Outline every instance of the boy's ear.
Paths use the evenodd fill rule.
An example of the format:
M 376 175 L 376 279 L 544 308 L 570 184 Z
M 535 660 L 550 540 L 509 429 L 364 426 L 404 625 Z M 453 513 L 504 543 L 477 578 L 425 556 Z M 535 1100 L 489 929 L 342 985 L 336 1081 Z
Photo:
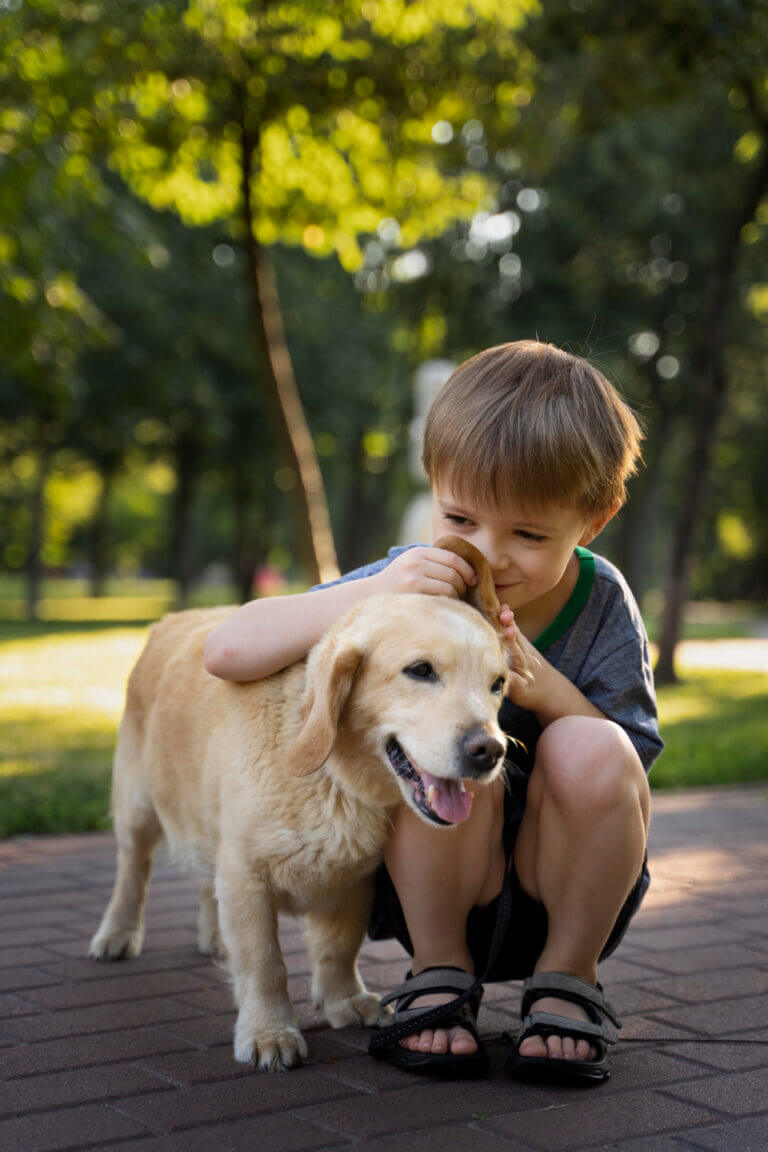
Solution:
M 494 584 L 490 566 L 482 553 L 472 544 L 460 537 L 453 535 L 446 535 L 436 541 L 435 547 L 454 552 L 468 562 L 476 573 L 477 583 L 468 587 L 465 600 L 483 615 L 500 636 L 503 630 L 499 620 L 499 611 L 500 605 Z
M 594 540 L 620 509 L 621 503 L 617 502 L 607 510 L 597 514 L 591 518 L 587 527 L 579 540 L 580 546 L 585 546 Z

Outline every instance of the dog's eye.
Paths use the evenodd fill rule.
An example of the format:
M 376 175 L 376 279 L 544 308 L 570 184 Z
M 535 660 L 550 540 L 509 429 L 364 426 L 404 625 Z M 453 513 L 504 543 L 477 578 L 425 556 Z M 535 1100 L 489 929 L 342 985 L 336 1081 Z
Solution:
M 437 680 L 437 676 L 431 664 L 427 662 L 420 662 L 403 669 L 403 673 L 416 679 L 433 681 Z
M 505 677 L 499 676 L 494 682 L 491 687 L 491 692 L 494 694 L 499 694 L 503 690 L 505 683 Z

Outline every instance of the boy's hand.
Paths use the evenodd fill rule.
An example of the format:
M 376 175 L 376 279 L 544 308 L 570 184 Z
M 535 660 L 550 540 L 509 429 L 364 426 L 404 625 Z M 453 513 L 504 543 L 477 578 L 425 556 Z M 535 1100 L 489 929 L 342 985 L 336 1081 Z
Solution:
M 502 640 L 511 674 L 506 695 L 518 706 L 534 711 L 538 709 L 543 677 L 541 676 L 545 663 L 530 641 L 521 633 L 515 621 L 513 612 L 507 604 L 502 604 L 499 611 L 499 617 L 503 630 Z
M 463 598 L 466 594 L 467 586 L 476 584 L 476 576 L 470 564 L 453 552 L 432 547 L 416 547 L 404 552 L 374 577 L 381 592 L 396 592 L 423 593 L 433 595 L 444 595 L 454 598 Z

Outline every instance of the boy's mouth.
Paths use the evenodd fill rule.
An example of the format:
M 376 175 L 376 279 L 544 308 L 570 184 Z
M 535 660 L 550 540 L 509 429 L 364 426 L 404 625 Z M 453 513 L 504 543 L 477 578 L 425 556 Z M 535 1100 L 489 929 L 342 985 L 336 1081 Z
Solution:
M 391 737 L 386 746 L 387 757 L 396 774 L 411 786 L 414 804 L 427 819 L 438 825 L 449 826 L 463 822 L 471 814 L 472 796 L 464 787 L 463 781 L 436 777 L 424 770 L 417 770 L 395 738 Z

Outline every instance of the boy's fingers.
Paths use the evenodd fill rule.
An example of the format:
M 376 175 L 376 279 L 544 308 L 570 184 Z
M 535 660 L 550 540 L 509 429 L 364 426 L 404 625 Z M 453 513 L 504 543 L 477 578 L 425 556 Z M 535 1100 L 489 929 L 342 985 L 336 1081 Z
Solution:
M 432 549 L 433 559 L 441 564 L 449 566 L 459 574 L 466 585 L 474 585 L 476 582 L 476 576 L 473 568 L 468 562 L 455 553 L 445 549 Z

